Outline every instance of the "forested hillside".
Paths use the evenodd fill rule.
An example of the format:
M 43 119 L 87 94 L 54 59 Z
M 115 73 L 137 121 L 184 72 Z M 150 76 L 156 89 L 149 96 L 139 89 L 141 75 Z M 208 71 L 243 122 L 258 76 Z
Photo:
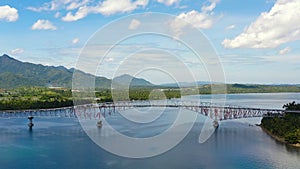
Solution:
M 264 128 L 272 134 L 278 137 L 283 139 L 287 142 L 291 144 L 295 144 L 300 143 L 300 114 L 289 112 L 291 113 L 287 113 L 284 117 L 264 117 L 261 124 L 263 128 Z M 297 104 L 294 102 L 286 104 L 282 107 L 287 109 L 285 110 L 299 110 L 300 112 L 300 104 Z

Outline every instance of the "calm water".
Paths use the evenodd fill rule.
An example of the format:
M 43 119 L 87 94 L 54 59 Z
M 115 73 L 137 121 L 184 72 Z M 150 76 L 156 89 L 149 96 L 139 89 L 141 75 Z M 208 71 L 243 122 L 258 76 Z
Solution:
M 163 154 L 155 157 L 143 159 L 135 159 L 123 158 L 109 153 L 103 150 L 94 143 L 84 132 L 76 119 L 69 119 L 59 118 L 55 119 L 35 118 L 34 121 L 35 125 L 33 131 L 29 132 L 27 126 L 28 121 L 25 119 L 0 119 L 0 168 L 7 169 L 48 169 L 78 169 L 142 169 L 241 169 L 300 169 L 300 149 L 287 146 L 276 141 L 271 138 L 258 127 L 249 124 L 259 123 L 260 118 L 244 120 L 235 120 L 222 122 L 219 128 L 208 141 L 202 144 L 198 144 L 198 138 L 205 118 L 199 116 L 192 130 L 182 142 L 174 148 Z M 158 134 L 168 128 L 176 115 L 176 109 L 166 109 L 164 113 L 153 123 L 149 123 L 138 127 L 134 124 L 128 123 L 123 117 L 116 115 L 107 119 L 119 131 L 127 135 L 135 137 L 146 137 Z M 228 104 L 253 107 L 276 108 L 281 108 L 283 104 L 294 100 L 300 102 L 300 94 L 296 93 L 284 94 L 235 94 L 227 96 Z M 209 100 L 211 96 L 202 96 L 201 100 Z M 196 99 L 198 96 L 187 96 L 191 99 Z

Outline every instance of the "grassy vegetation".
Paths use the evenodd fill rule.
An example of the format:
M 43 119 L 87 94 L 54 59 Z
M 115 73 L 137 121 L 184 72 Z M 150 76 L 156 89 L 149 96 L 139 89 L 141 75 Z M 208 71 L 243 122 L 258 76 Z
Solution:
M 294 144 L 300 143 L 300 114 L 291 113 L 287 113 L 284 117 L 264 117 L 262 120 L 261 124 L 263 128 L 264 128 L 273 135 L 277 137 L 281 138 L 287 142 L 287 143 Z M 294 102 L 287 104 L 283 106 L 287 110 L 300 110 L 300 104 L 297 104 Z

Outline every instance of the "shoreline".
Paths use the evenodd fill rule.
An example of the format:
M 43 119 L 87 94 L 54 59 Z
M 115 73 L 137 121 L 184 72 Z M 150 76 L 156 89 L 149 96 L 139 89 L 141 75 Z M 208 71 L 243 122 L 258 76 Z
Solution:
M 285 141 L 284 138 L 279 137 L 273 134 L 265 128 L 260 124 L 256 126 L 259 126 L 262 130 L 264 132 L 271 137 L 277 141 L 285 144 L 289 146 L 296 147 L 296 148 L 300 148 L 300 143 L 295 144 L 291 144 Z

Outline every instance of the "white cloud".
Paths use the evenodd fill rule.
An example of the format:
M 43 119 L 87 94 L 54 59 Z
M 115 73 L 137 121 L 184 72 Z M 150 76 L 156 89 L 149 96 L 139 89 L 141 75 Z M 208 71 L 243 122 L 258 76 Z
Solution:
M 58 9 L 58 7 L 64 4 L 64 1 L 54 0 L 52 0 L 52 1 L 44 3 L 41 7 L 31 7 L 31 6 L 26 9 L 36 12 L 47 11 L 53 11 Z
M 54 16 L 55 18 L 59 18 L 60 16 L 60 12 L 56 12 Z
M 211 27 L 213 23 L 213 20 L 205 13 L 200 12 L 193 10 L 187 13 L 181 13 L 178 17 L 178 18 L 186 21 L 190 23 L 194 26 L 198 28 L 207 29 Z
M 234 25 L 230 25 L 228 26 L 224 29 L 229 30 L 233 29 L 237 26 Z
M 177 3 L 177 4 L 181 1 L 179 0 L 157 0 L 157 2 L 162 3 L 168 6 L 172 5 Z
M 53 11 L 61 9 L 72 10 L 73 10 L 85 5 L 91 1 L 89 0 L 52 0 L 52 1 L 44 3 L 41 7 L 28 7 L 27 9 L 37 12 L 48 11 Z
M 242 47 L 251 48 L 274 48 L 282 44 L 293 41 L 300 40 L 300 0 L 278 0 L 269 12 L 264 12 L 239 35 L 232 39 L 225 39 L 222 43 L 225 48 L 238 48 Z
M 148 3 L 148 0 L 105 0 L 98 2 L 92 3 L 95 1 L 91 0 L 52 0 L 52 1 L 44 3 L 41 7 L 28 7 L 27 9 L 37 12 L 46 11 L 55 11 L 59 10 L 64 9 L 69 12 L 63 17 L 62 16 L 62 20 L 68 22 L 80 20 L 90 14 L 94 14 L 111 15 L 117 13 L 123 13 L 130 12 L 136 9 L 141 7 L 145 7 Z M 60 17 L 59 13 L 55 13 L 55 17 Z M 72 10 L 76 10 L 76 12 L 71 12 Z M 171 0 L 169 1 L 173 1 L 175 0 Z M 93 5 L 90 4 L 93 3 Z
M 72 41 L 73 44 L 76 44 L 80 41 L 79 38 L 74 38 Z
M 175 34 L 175 37 L 177 37 L 181 35 L 182 33 L 182 29 L 190 24 L 197 28 L 202 29 L 207 29 L 211 28 L 215 21 L 215 19 L 213 16 L 213 12 L 212 12 L 216 6 L 216 4 L 220 1 L 218 0 L 210 0 L 208 5 L 203 5 L 201 9 L 201 12 L 194 10 L 184 13 L 179 14 L 173 22 L 171 22 L 170 26 L 171 26 Z
M 85 5 L 89 3 L 90 0 L 83 0 L 80 2 L 81 1 L 76 1 L 72 2 L 69 4 L 68 5 L 66 8 L 66 10 L 73 10 Z
M 104 0 L 101 5 L 95 10 L 98 12 L 104 15 L 111 15 L 117 13 L 121 13 L 130 12 L 140 7 L 144 7 L 148 4 L 148 0 L 138 0 L 134 1 L 130 0 L 121 0 L 123 1 L 117 0 Z
M 82 8 L 81 6 L 75 14 L 74 16 L 71 12 L 66 13 L 68 14 L 61 19 L 64 21 L 69 22 L 76 21 L 85 17 L 94 10 L 92 10 L 92 9 L 86 6 L 83 6 Z
M 76 21 L 85 17 L 89 14 L 94 13 L 94 14 L 111 15 L 117 13 L 123 13 L 130 12 L 138 8 L 142 7 L 142 8 L 146 6 L 148 4 L 148 0 L 138 0 L 134 1 L 130 0 L 121 0 L 123 1 L 117 0 L 104 0 L 103 2 L 98 4 L 94 6 L 87 6 L 87 5 L 79 7 L 77 11 L 73 14 L 69 11 L 66 16 L 61 19 L 64 21 L 70 22 L 72 21 Z
M 208 5 L 201 6 L 203 7 L 201 8 L 202 12 L 206 13 L 207 12 L 211 12 L 214 8 L 215 10 L 215 8 L 218 2 L 219 4 L 220 0 L 209 0 L 210 4 Z
M 18 10 L 7 5 L 3 6 L 0 6 L 0 20 L 5 20 L 9 22 L 13 22 L 17 20 L 19 16 L 18 14 Z
M 11 56 L 12 55 L 16 55 L 24 53 L 24 50 L 20 48 L 17 48 L 10 51 Z
M 278 52 L 278 54 L 283 55 L 288 53 L 292 50 L 291 49 L 290 47 L 287 47 L 283 49 Z
M 140 25 L 142 23 L 138 20 L 134 19 L 132 19 L 130 25 L 129 23 L 128 29 L 133 30 L 137 29 Z
M 48 20 L 39 20 L 33 24 L 31 28 L 33 30 L 56 30 L 57 28 Z

